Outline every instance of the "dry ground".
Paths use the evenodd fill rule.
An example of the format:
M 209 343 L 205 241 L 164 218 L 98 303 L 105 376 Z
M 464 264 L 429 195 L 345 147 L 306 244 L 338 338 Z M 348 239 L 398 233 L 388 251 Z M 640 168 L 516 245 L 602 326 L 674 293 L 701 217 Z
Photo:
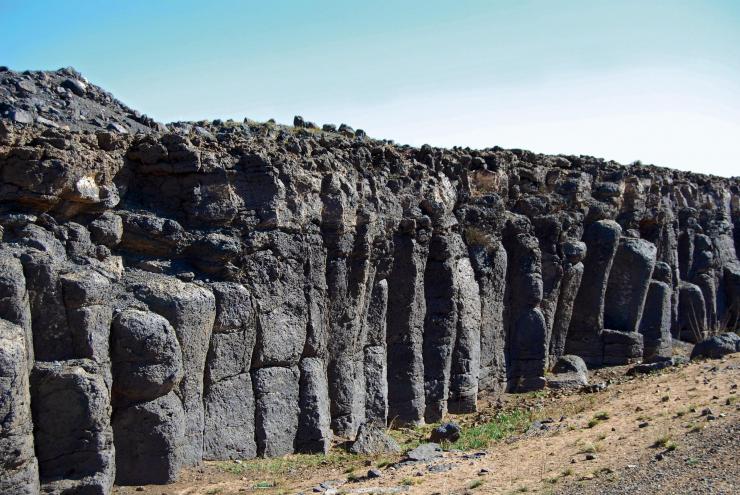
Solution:
M 740 493 L 740 434 L 740 400 L 736 389 L 740 379 L 740 353 L 721 360 L 697 362 L 634 379 L 625 376 L 626 367 L 600 370 L 593 374 L 592 383 L 606 381 L 611 383 L 605 390 L 591 394 L 543 392 L 506 396 L 495 404 L 482 397 L 479 414 L 452 417 L 464 426 L 467 435 L 436 461 L 394 468 L 391 464 L 402 457 L 352 457 L 337 448 L 327 456 L 289 456 L 283 459 L 213 462 L 184 473 L 179 482 L 168 486 L 116 487 L 115 494 L 175 495 L 277 494 L 313 493 L 319 483 L 335 487 L 327 493 L 491 494 L 528 493 L 598 494 L 607 493 Z M 408 447 L 414 446 L 428 434 L 430 427 L 392 433 Z M 488 423 L 495 424 L 496 441 L 473 436 L 471 432 L 485 430 Z M 545 430 L 527 427 L 535 419 L 552 420 Z M 373 467 L 383 472 L 379 479 L 367 479 L 364 475 Z M 491 445 L 477 449 L 481 440 Z M 469 450 L 455 450 L 462 445 Z M 711 408 L 711 420 L 706 410 Z

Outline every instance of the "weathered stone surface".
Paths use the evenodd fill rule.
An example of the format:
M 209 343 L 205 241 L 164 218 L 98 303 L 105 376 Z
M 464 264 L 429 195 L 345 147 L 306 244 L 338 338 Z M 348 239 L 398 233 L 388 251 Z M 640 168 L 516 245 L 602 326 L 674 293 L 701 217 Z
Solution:
M 713 336 L 698 343 L 694 347 L 691 354 L 691 359 L 702 357 L 706 358 L 717 359 L 729 354 L 740 352 L 740 337 L 738 334 L 729 332 Z
M 707 327 L 706 307 L 703 294 L 700 288 L 693 284 L 682 281 L 679 285 L 679 314 L 677 330 L 675 337 L 682 340 L 695 343 L 703 340 Z
M 203 458 L 207 460 L 244 459 L 255 457 L 257 453 L 254 422 L 255 414 L 255 405 L 251 378 L 249 373 L 241 373 L 231 377 L 225 378 L 207 387 L 205 398 L 204 437 Z
M 299 365 L 300 375 L 299 407 L 300 411 L 297 436 L 295 443 L 297 451 L 309 453 L 327 453 L 331 445 L 332 434 L 328 384 L 324 362 L 321 358 L 309 357 L 301 360 Z
M 53 406 L 65 425 L 57 427 L 40 402 L 32 401 L 34 429 L 45 442 L 35 444 L 44 489 L 53 492 L 105 491 L 112 468 L 105 464 L 115 448 L 119 483 L 169 482 L 181 468 L 203 461 L 326 451 L 333 433 L 351 439 L 362 424 L 383 428 L 440 420 L 446 412 L 473 412 L 480 389 L 489 393 L 583 386 L 587 376 L 578 370 L 547 374 L 567 352 L 597 366 L 669 358 L 672 336 L 696 342 L 717 331 L 736 329 L 740 313 L 740 206 L 738 181 L 636 164 L 627 166 L 587 156 L 543 155 L 524 150 L 410 147 L 372 138 L 345 125 L 320 131 L 304 119 L 298 128 L 246 121 L 159 124 L 114 100 L 108 93 L 84 81 L 84 90 L 66 80 L 85 81 L 76 71 L 20 72 L 3 69 L 0 80 L 0 316 L 25 331 L 25 367 L 83 399 Z M 88 473 L 66 471 L 53 479 L 44 474 L 55 461 L 47 452 L 90 434 L 100 445 L 59 455 Z M 109 390 L 113 403 L 114 446 L 97 404 Z
M 116 483 L 121 485 L 162 484 L 175 481 L 185 462 L 184 445 L 186 441 L 185 432 L 185 416 L 181 402 L 175 393 L 171 392 L 156 399 L 116 410 L 113 420 L 113 425 L 116 453 Z
M 174 330 L 166 319 L 154 313 L 133 309 L 127 309 L 118 314 L 113 321 L 111 336 L 111 350 L 113 381 L 113 398 L 116 405 L 155 399 L 168 393 L 178 386 L 183 377 L 182 352 Z
M 643 359 L 647 362 L 670 358 L 672 354 L 672 338 L 670 330 L 671 320 L 671 302 L 672 290 L 670 285 L 657 280 L 651 280 L 639 329 L 644 341 Z
M 186 421 L 186 442 L 184 446 L 184 459 L 186 465 L 195 465 L 201 462 L 203 455 L 204 412 L 203 399 L 204 375 L 207 354 L 215 317 L 215 298 L 211 291 L 193 284 L 187 284 L 175 279 L 162 277 L 147 277 L 143 279 L 134 279 L 130 283 L 136 297 L 147 304 L 151 310 L 166 318 L 173 327 L 182 351 L 183 377 L 176 391 L 182 402 Z
M 215 283 L 210 286 L 215 296 L 216 304 L 216 316 L 207 357 L 204 380 L 204 459 L 241 459 L 254 457 L 256 453 L 254 426 L 255 411 L 251 377 L 249 373 L 256 336 L 255 316 L 250 295 L 244 286 L 234 283 Z
M 0 480 L 0 493 L 5 494 L 34 495 L 39 493 L 39 472 L 34 450 L 33 424 L 31 412 L 31 397 L 29 387 L 27 342 L 26 331 L 21 327 L 0 318 L 0 469 L 2 473 Z
M 647 240 L 624 237 L 620 240 L 609 276 L 604 306 L 604 324 L 606 328 L 628 332 L 637 332 L 641 320 L 656 256 L 656 247 Z
M 374 286 L 365 320 L 366 330 L 366 346 L 364 350 L 365 400 L 365 414 L 366 422 L 372 425 L 386 427 L 388 412 L 387 354 L 386 341 L 386 321 L 388 302 L 388 282 L 384 279 L 376 282 Z
M 603 358 L 600 342 L 600 334 L 604 327 L 604 310 L 608 279 L 621 234 L 621 228 L 616 222 L 608 220 L 600 220 L 586 227 L 583 239 L 587 246 L 587 254 L 583 261 L 584 271 L 570 323 L 565 351 L 569 354 L 575 354 L 583 358 L 587 364 L 600 365 Z
M 388 312 L 387 327 L 388 377 L 389 417 L 400 423 L 416 424 L 423 421 L 425 408 L 423 348 L 423 331 L 426 306 L 424 295 L 424 274 L 428 249 L 424 231 L 420 231 L 417 239 L 406 233 L 395 236 L 394 264 L 389 280 L 389 301 L 393 301 L 393 310 Z
M 374 455 L 383 454 L 394 454 L 399 453 L 401 449 L 397 442 L 381 428 L 370 424 L 364 423 L 359 429 L 355 440 L 350 447 L 350 452 L 356 454 Z
M 299 387 L 300 373 L 298 368 L 269 367 L 252 370 L 252 378 L 256 409 L 255 426 L 258 454 L 264 457 L 272 457 L 293 453 L 299 425 Z
M 108 387 L 97 364 L 89 360 L 73 360 L 60 362 L 36 363 L 31 375 L 32 406 L 34 427 L 34 442 L 43 491 L 51 493 L 76 493 L 108 494 L 111 490 L 115 474 L 113 435 L 110 420 L 111 416 L 110 395 Z

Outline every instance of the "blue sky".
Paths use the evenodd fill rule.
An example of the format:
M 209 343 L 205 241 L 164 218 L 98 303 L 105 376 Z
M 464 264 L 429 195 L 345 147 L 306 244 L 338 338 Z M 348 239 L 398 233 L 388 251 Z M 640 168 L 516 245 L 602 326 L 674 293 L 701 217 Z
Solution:
M 589 154 L 629 163 L 633 160 L 722 175 L 740 175 L 740 0 L 671 1 L 439 0 L 352 1 L 306 0 L 218 1 L 162 0 L 88 1 L 0 0 L 0 63 L 15 69 L 51 69 L 72 66 L 131 106 L 161 121 L 245 117 L 290 123 L 295 113 L 317 122 L 345 123 L 365 129 L 371 136 L 412 144 L 521 147 L 539 152 Z

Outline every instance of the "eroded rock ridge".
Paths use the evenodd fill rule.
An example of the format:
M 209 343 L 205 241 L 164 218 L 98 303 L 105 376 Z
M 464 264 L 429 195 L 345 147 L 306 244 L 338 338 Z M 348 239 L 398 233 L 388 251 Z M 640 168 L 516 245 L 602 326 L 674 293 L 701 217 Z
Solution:
M 167 483 L 183 468 L 208 460 L 327 451 L 334 435 L 354 439 L 358 429 L 439 421 L 450 413 L 475 412 L 478 393 L 535 390 L 547 386 L 547 373 L 563 355 L 579 355 L 589 367 L 670 359 L 672 338 L 695 341 L 721 329 L 736 327 L 740 310 L 740 194 L 738 181 L 636 164 L 626 166 L 586 156 L 546 156 L 523 150 L 413 148 L 371 138 L 346 126 L 319 128 L 298 118 L 294 127 L 244 121 L 157 124 L 125 107 L 72 71 L 20 73 L 0 70 L 2 104 L 0 126 L 0 464 L 0 493 L 109 493 L 113 484 Z

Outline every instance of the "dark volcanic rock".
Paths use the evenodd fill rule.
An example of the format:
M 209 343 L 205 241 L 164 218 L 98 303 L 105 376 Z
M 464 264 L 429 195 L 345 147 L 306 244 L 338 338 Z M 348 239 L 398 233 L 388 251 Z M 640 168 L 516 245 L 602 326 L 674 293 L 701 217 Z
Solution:
M 42 487 L 45 492 L 58 493 L 72 492 L 105 494 L 111 491 L 115 475 L 113 436 L 110 420 L 111 412 L 109 387 L 105 380 L 105 372 L 90 360 L 74 360 L 63 362 L 36 363 L 31 376 L 32 405 L 34 426 L 35 447 Z
M 700 342 L 695 345 L 691 354 L 691 359 L 703 357 L 706 358 L 717 359 L 729 354 L 740 352 L 740 336 L 736 333 L 723 333 L 725 334 L 716 335 Z
M 696 342 L 695 355 L 718 356 L 735 348 L 731 333 L 704 341 L 719 331 L 736 331 L 740 312 L 740 186 L 739 181 L 637 164 L 627 166 L 588 156 L 543 155 L 524 150 L 409 147 L 375 139 L 347 125 L 318 127 L 297 116 L 294 127 L 233 121 L 157 123 L 122 104 L 69 68 L 51 72 L 0 70 L 0 219 L 0 427 L 0 492 L 109 493 L 114 479 L 120 484 L 169 483 L 183 468 L 214 460 L 328 451 L 333 437 L 356 438 L 357 450 L 395 450 L 384 428 L 446 420 L 447 414 L 475 412 L 479 391 L 496 395 L 548 387 L 588 387 L 586 367 L 648 361 L 641 370 L 655 370 L 670 362 L 673 338 Z M 425 446 L 414 457 L 440 456 L 436 446 Z
M 39 493 L 39 472 L 34 450 L 33 423 L 31 413 L 31 399 L 30 395 L 25 332 L 21 327 L 0 319 L 0 419 L 0 466 L 4 472 L 0 482 L 0 493 L 6 494 L 33 495 Z
M 185 417 L 181 401 L 173 392 L 153 400 L 117 410 L 113 420 L 114 437 L 116 446 L 116 483 L 125 485 L 160 484 L 174 481 L 185 462 L 184 446 L 185 440 Z
M 350 448 L 350 452 L 356 454 L 367 454 L 371 455 L 400 453 L 401 449 L 397 442 L 382 429 L 366 423 L 360 426 L 357 436 Z
M 454 442 L 459 439 L 462 431 L 461 427 L 455 423 L 445 423 L 432 430 L 429 440 L 434 443 L 439 443 L 443 441 Z

